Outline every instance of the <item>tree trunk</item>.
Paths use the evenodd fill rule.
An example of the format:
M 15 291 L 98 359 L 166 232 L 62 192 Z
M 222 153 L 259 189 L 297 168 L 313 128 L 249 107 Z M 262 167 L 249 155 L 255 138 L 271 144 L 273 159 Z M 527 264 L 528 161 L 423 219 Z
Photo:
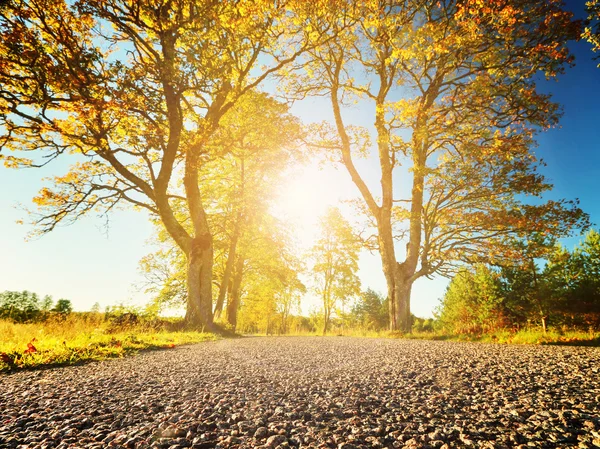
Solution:
M 225 270 L 222 278 L 218 296 L 213 315 L 213 319 L 218 319 L 221 315 L 223 308 L 226 295 L 233 270 L 236 254 L 237 243 L 239 238 L 240 230 L 241 214 L 238 214 L 229 248 Z
M 544 308 L 542 302 L 540 298 L 540 290 L 537 275 L 537 270 L 534 258 L 530 256 L 530 265 L 532 272 L 533 276 L 534 290 L 534 297 L 537 304 L 539 310 L 541 323 L 544 335 L 547 333 L 547 317 L 544 312 Z
M 543 333 L 546 334 L 547 332 L 547 317 L 542 315 L 541 320 L 543 331 Z
M 326 315 L 324 321 L 324 325 L 322 335 L 325 336 L 326 336 L 328 328 L 329 322 L 329 318 L 326 313 Z
M 393 332 L 398 330 L 397 315 L 396 308 L 397 301 L 395 300 L 396 294 L 396 290 L 395 286 L 396 282 L 396 276 L 394 276 L 394 271 L 391 265 L 396 265 L 395 261 L 390 263 L 384 258 L 382 253 L 383 270 L 386 280 L 388 291 L 387 297 L 388 299 L 388 308 L 389 330 Z
M 412 286 L 412 282 L 406 280 L 402 278 L 401 273 L 397 273 L 395 284 L 394 298 L 395 318 L 396 330 L 407 333 L 411 331 L 412 324 L 411 322 L 410 301 Z
M 188 263 L 187 284 L 188 292 L 187 309 L 185 319 L 186 323 L 194 327 L 202 327 L 208 330 L 212 329 L 212 276 L 213 252 L 212 239 L 210 235 L 205 235 L 207 236 L 195 238 L 192 241 L 189 253 L 187 257 Z
M 237 324 L 237 314 L 240 301 L 241 285 L 243 277 L 244 259 L 240 256 L 236 263 L 231 292 L 228 302 L 226 312 L 227 317 L 227 322 L 232 326 L 234 331 L 235 331 Z

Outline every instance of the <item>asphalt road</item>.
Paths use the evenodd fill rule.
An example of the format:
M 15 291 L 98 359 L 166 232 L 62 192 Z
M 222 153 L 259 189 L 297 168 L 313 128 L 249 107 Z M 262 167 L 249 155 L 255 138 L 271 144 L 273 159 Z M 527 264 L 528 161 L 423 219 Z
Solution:
M 442 342 L 345 338 L 283 337 L 224 340 L 162 351 L 147 352 L 134 357 L 79 366 L 0 375 L 0 448 L 89 448 L 122 447 L 135 448 L 290 447 L 351 448 L 482 447 L 492 448 L 533 447 L 600 447 L 600 348 L 494 345 Z

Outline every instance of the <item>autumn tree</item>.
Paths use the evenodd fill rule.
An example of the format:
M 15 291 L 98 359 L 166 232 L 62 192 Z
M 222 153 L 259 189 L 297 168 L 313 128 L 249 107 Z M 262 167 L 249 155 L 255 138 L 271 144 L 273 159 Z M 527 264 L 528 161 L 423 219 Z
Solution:
M 586 3 L 586 10 L 588 14 L 588 20 L 591 22 L 585 28 L 582 37 L 592 44 L 592 51 L 596 52 L 600 50 L 600 0 L 591 0 Z M 596 58 L 600 58 L 600 56 L 596 56 Z
M 212 179 L 228 191 L 221 197 L 226 201 L 214 202 L 214 214 L 218 219 L 222 234 L 221 240 L 226 245 L 223 249 L 223 269 L 219 281 L 219 289 L 214 311 L 215 319 L 221 315 L 234 269 L 240 240 L 253 238 L 252 229 L 260 225 L 260 221 L 270 215 L 269 209 L 275 199 L 275 193 L 281 184 L 286 169 L 302 160 L 303 156 L 299 145 L 302 132 L 299 120 L 290 114 L 287 105 L 277 101 L 263 93 L 253 93 L 246 96 L 224 119 L 211 144 L 216 149 L 227 148 L 227 156 L 209 164 L 204 172 L 207 180 Z
M 187 322 L 195 326 L 212 324 L 213 235 L 205 208 L 210 199 L 202 197 L 200 169 L 211 156 L 207 144 L 225 114 L 248 92 L 329 35 L 325 32 L 334 21 L 329 15 L 336 10 L 336 2 L 287 0 L 277 2 L 246 0 L 236 2 L 202 1 L 93 0 L 89 1 L 43 0 L 8 0 L 0 8 L 0 148 L 7 167 L 35 167 L 69 155 L 73 164 L 67 174 L 54 177 L 52 186 L 43 188 L 35 199 L 40 211 L 35 221 L 40 232 L 49 232 L 60 224 L 67 224 L 94 210 L 103 214 L 126 203 L 157 217 L 186 257 Z M 187 228 L 176 216 L 173 203 L 178 200 L 184 200 L 192 228 Z M 183 185 L 179 184 L 178 174 L 183 173 Z
M 316 293 L 321 297 L 323 304 L 323 336 L 327 333 L 332 314 L 337 306 L 359 293 L 360 289 L 360 281 L 357 275 L 358 267 L 359 243 L 354 235 L 351 227 L 338 208 L 331 207 L 319 222 L 320 237 L 312 248 L 311 255 L 314 262 L 312 269 L 315 277 Z
M 235 105 L 222 120 L 219 129 L 214 133 L 207 146 L 216 157 L 205 163 L 200 171 L 202 197 L 213 199 L 206 204 L 207 219 L 212 230 L 215 253 L 215 263 L 213 273 L 213 283 L 217 288 L 213 313 L 215 320 L 232 318 L 237 307 L 235 299 L 240 288 L 244 259 L 253 259 L 252 254 L 242 254 L 242 249 L 247 248 L 251 253 L 255 251 L 253 242 L 260 242 L 265 233 L 279 234 L 272 229 L 273 220 L 269 209 L 272 205 L 286 169 L 292 164 L 299 162 L 304 158 L 298 144 L 301 131 L 300 121 L 289 113 L 287 105 L 277 101 L 264 93 L 250 92 Z M 166 231 L 161 222 L 157 220 L 157 239 L 160 249 L 143 258 L 141 262 L 142 270 L 148 281 L 148 291 L 155 294 L 154 306 L 179 305 L 187 295 L 185 256 Z M 184 199 L 174 199 L 173 206 L 176 216 L 188 229 L 191 225 Z M 228 312 L 223 314 L 225 304 Z
M 228 298 L 226 320 L 233 327 L 244 332 L 284 333 L 287 329 L 288 321 L 292 310 L 298 306 L 299 296 L 306 288 L 299 278 L 303 266 L 296 253 L 287 224 L 273 217 L 261 221 L 258 227 L 253 229 L 241 243 L 238 259 L 234 271 L 232 291 Z
M 66 299 L 59 299 L 56 304 L 52 310 L 53 311 L 61 314 L 66 315 L 70 314 L 73 310 L 72 304 L 70 300 Z
M 290 319 L 293 312 L 300 313 L 301 301 L 303 295 L 307 293 L 307 287 L 300 279 L 299 275 L 304 270 L 298 258 L 288 256 L 284 269 L 280 270 L 279 277 L 281 284 L 281 288 L 276 293 L 277 311 L 281 318 L 280 330 L 283 335 L 289 332 Z
M 507 258 L 504 249 L 511 236 L 542 230 L 557 236 L 567 234 L 572 227 L 585 224 L 586 217 L 574 202 L 537 199 L 552 186 L 537 172 L 540 163 L 531 149 L 536 131 L 555 125 L 561 112 L 548 96 L 538 92 L 536 82 L 540 74 L 554 79 L 571 60 L 565 43 L 577 35 L 577 27 L 560 1 L 508 0 L 499 2 L 414 0 L 398 4 L 370 0 L 356 4 L 350 9 L 357 19 L 356 25 L 316 50 L 296 66 L 288 89 L 300 99 L 314 94 L 329 99 L 334 123 L 314 124 L 313 146 L 323 149 L 326 156 L 345 167 L 360 193 L 361 205 L 375 232 L 364 240 L 379 251 L 388 288 L 390 329 L 410 331 L 410 294 L 415 280 L 437 274 L 452 275 L 459 264 Z M 357 100 L 372 112 L 373 130 L 349 125 L 344 112 Z M 379 187 L 370 186 L 355 162 L 364 156 L 378 160 L 380 171 Z M 533 204 L 524 201 L 527 196 L 538 197 Z

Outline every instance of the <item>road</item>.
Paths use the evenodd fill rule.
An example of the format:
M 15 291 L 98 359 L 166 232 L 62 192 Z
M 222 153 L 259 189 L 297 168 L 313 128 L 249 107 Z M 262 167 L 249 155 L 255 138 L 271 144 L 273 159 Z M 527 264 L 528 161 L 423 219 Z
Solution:
M 215 341 L 163 351 L 146 352 L 137 356 L 78 366 L 0 375 L 0 448 L 95 448 L 114 447 L 143 448 L 280 447 L 360 448 L 545 447 L 600 447 L 600 348 L 492 345 L 468 343 L 328 337 L 259 337 Z

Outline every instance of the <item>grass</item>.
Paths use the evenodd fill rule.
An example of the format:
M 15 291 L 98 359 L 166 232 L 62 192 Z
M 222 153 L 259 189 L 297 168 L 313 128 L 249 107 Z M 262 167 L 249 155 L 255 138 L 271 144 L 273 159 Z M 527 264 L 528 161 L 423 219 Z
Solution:
M 442 332 L 432 332 L 424 331 L 407 333 L 358 329 L 335 329 L 326 336 L 330 337 L 341 336 L 354 337 L 432 340 L 463 341 L 488 343 L 511 344 L 554 345 L 587 346 L 600 346 L 600 331 L 587 331 L 568 329 L 550 329 L 545 333 L 540 329 L 535 328 L 528 330 L 521 330 L 517 332 L 502 330 L 488 334 L 461 334 L 455 335 Z M 322 336 L 319 332 L 298 331 L 285 334 L 289 336 Z
M 100 315 L 94 319 L 88 319 L 74 314 L 63 319 L 54 319 L 39 323 L 31 323 L 23 324 L 0 320 L 0 372 L 43 367 L 78 364 L 89 361 L 120 357 L 147 349 L 173 348 L 181 345 L 216 339 L 214 334 L 198 332 L 156 330 L 142 324 L 132 326 L 116 327 L 108 321 L 102 320 Z
M 540 329 L 531 329 L 514 332 L 503 330 L 488 334 L 464 334 L 454 335 L 437 332 L 422 332 L 406 334 L 388 332 L 386 336 L 392 338 L 461 341 L 507 344 L 555 345 L 586 346 L 600 346 L 600 331 L 588 331 L 564 329 L 550 329 L 545 333 Z
M 5 320 L 0 320 L 0 372 L 54 366 L 78 364 L 89 361 L 120 357 L 148 349 L 173 348 L 177 346 L 217 339 L 214 334 L 198 332 L 180 331 L 173 331 L 177 323 L 162 322 L 156 323 L 142 321 L 127 325 L 118 325 L 114 322 L 104 320 L 102 314 L 72 314 L 64 318 L 55 317 L 40 323 L 20 324 Z M 565 345 L 600 346 L 600 331 L 587 331 L 563 329 L 550 329 L 545 335 L 541 329 L 522 330 L 518 332 L 500 331 L 489 334 L 452 335 L 436 332 L 415 332 L 407 334 L 347 328 L 342 330 L 334 329 L 328 336 L 347 336 L 373 338 L 395 338 L 437 340 L 466 341 L 507 344 L 540 344 Z M 320 336 L 320 333 L 294 332 L 287 335 L 306 336 Z

